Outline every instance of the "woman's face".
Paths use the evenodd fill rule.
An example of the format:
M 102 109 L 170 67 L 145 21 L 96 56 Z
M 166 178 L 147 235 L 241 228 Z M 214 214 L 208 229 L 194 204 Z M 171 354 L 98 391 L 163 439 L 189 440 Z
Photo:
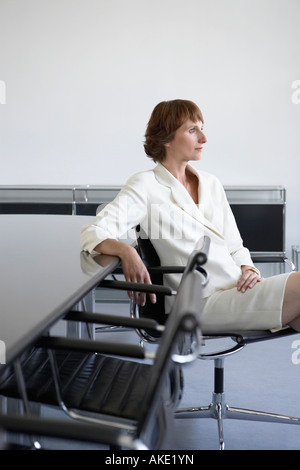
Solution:
M 207 138 L 203 132 L 203 125 L 201 121 L 195 122 L 188 120 L 180 126 L 176 131 L 175 135 L 172 141 L 166 144 L 165 143 L 166 150 L 166 154 L 167 158 L 171 157 L 183 161 L 196 160 L 200 160 L 202 156 L 203 145 L 207 142 Z

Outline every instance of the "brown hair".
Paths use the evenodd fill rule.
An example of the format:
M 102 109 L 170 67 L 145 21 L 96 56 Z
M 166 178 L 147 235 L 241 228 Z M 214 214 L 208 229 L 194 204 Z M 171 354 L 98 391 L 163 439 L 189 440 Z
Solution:
M 201 112 L 197 105 L 191 101 L 185 100 L 177 99 L 170 101 L 165 101 L 160 103 L 154 108 L 147 126 L 145 137 L 144 149 L 148 157 L 152 158 L 154 162 L 162 162 L 165 158 L 166 154 L 165 149 L 165 144 L 172 141 L 176 131 L 185 121 L 189 119 L 194 122 L 200 121 L 203 123 L 203 117 Z

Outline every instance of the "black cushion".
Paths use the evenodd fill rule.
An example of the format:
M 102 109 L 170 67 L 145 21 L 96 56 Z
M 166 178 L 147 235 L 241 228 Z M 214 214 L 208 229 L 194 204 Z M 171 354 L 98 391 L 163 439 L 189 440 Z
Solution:
M 131 419 L 136 419 L 146 390 L 148 376 L 151 371 L 150 365 L 91 353 L 55 351 L 58 365 L 63 399 L 67 407 L 94 412 L 115 415 Z M 56 405 L 58 404 L 56 396 L 54 383 L 47 351 L 41 348 L 35 348 L 22 357 L 22 368 L 29 400 Z M 13 367 L 6 366 L 4 373 L 0 378 L 0 394 L 7 396 L 19 397 L 15 374 Z

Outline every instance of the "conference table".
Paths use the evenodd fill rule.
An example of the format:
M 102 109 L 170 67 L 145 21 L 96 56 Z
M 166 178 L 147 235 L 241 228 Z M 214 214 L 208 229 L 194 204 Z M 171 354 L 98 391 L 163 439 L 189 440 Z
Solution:
M 103 256 L 103 264 L 97 256 L 97 262 L 93 262 L 93 257 L 89 254 L 80 250 L 79 239 L 81 227 L 93 220 L 92 216 L 8 214 L 0 216 L 0 344 L 1 351 L 0 363 L 9 363 L 15 359 L 29 346 L 57 322 L 72 308 L 86 296 L 109 274 L 115 270 L 119 263 L 119 259 L 111 256 Z

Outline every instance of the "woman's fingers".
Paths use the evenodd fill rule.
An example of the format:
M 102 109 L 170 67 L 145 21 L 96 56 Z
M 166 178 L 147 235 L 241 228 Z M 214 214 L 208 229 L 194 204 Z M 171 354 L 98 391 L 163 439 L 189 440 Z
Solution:
M 139 305 L 144 306 L 146 302 L 146 293 L 144 292 L 134 292 L 134 301 Z M 152 283 L 148 272 L 147 269 L 143 274 L 143 278 L 133 282 L 143 283 L 149 285 L 153 284 Z M 149 298 L 152 303 L 156 303 L 156 295 L 153 293 L 149 293 Z
M 135 303 L 139 305 L 144 306 L 146 302 L 146 295 L 148 295 L 144 292 L 133 291 L 129 291 L 128 294 L 130 298 L 134 300 Z M 149 298 L 152 303 L 156 303 L 156 295 L 153 293 L 149 293 Z M 145 281 L 145 284 L 152 284 L 150 283 L 146 283 Z
M 136 272 L 134 269 L 129 272 L 123 273 L 125 274 L 125 278 L 127 282 L 140 283 L 150 285 L 152 284 L 150 276 L 146 268 L 143 263 L 142 269 L 140 265 L 139 268 Z M 130 298 L 134 300 L 135 303 L 139 305 L 144 306 L 146 302 L 146 292 L 130 291 L 129 290 L 128 294 Z M 152 303 L 156 303 L 156 295 L 153 293 L 149 293 L 149 298 Z
M 256 284 L 256 283 L 261 281 L 261 277 L 255 272 L 250 270 L 246 270 L 242 275 L 239 280 L 237 284 L 237 290 L 243 293 L 249 288 L 253 288 Z

